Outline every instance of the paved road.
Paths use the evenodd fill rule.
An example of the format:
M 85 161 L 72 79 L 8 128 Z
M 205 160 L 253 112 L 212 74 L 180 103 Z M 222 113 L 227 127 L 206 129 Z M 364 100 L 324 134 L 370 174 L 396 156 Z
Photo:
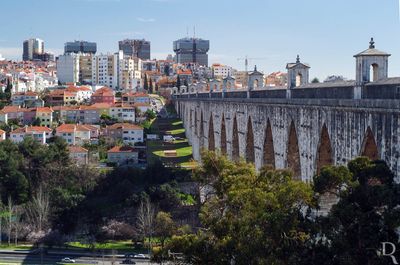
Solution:
M 45 264 L 47 265 L 52 264 L 56 264 L 61 261 L 61 259 L 65 257 L 65 255 L 52 254 L 48 255 L 44 255 L 42 256 L 39 254 L 34 255 L 30 254 L 24 254 L 0 253 L 0 263 L 1 265 L 5 264 L 9 265 L 19 264 L 36 265 Z M 99 257 L 84 256 L 82 255 L 78 256 L 74 256 L 70 255 L 69 258 L 75 259 L 76 263 L 81 264 L 113 265 L 113 259 L 108 257 L 103 258 Z M 150 261 L 134 259 L 137 265 L 144 265 L 150 264 Z M 114 263 L 115 265 L 120 264 L 123 259 L 122 257 L 116 257 Z

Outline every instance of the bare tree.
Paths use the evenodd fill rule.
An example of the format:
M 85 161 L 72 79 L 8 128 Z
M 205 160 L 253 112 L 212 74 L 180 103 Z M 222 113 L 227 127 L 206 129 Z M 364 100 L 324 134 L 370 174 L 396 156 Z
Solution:
M 137 226 L 140 232 L 143 237 L 145 242 L 146 237 L 149 237 L 149 247 L 151 250 L 151 238 L 153 234 L 154 230 L 153 224 L 154 222 L 155 213 L 155 209 L 153 205 L 151 204 L 150 199 L 147 197 L 141 201 L 138 211 L 137 222 Z
M 8 197 L 7 213 L 8 229 L 8 245 L 12 244 L 11 243 L 11 235 L 13 223 L 12 224 L 13 219 L 14 209 L 15 208 L 13 203 L 11 197 Z
M 42 187 L 40 187 L 33 198 L 31 202 L 27 204 L 26 208 L 25 206 L 27 216 L 30 223 L 33 227 L 35 231 L 43 231 L 46 225 L 47 225 L 48 219 L 50 212 L 50 206 L 49 199 L 48 195 L 44 193 Z

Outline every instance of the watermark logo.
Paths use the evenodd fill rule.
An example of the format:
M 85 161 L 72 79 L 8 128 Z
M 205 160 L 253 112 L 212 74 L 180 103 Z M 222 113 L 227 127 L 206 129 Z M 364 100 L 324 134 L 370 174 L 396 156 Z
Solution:
M 394 243 L 390 242 L 382 242 L 382 247 L 381 256 L 388 257 L 390 257 L 392 261 L 393 264 L 399 264 L 397 261 L 396 257 L 394 255 L 396 251 L 396 246 Z

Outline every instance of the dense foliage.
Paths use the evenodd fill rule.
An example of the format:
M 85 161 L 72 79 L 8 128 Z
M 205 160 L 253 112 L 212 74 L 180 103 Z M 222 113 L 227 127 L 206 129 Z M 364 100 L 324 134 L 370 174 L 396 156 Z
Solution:
M 397 242 L 396 228 L 400 226 L 399 206 L 399 185 L 394 183 L 392 174 L 385 163 L 381 161 L 371 161 L 364 157 L 351 161 L 347 166 L 332 166 L 323 168 L 319 176 L 315 177 L 313 186 L 292 179 L 290 171 L 263 168 L 259 173 L 255 172 L 252 166 L 244 162 L 234 163 L 213 153 L 205 153 L 202 159 L 202 165 L 194 174 L 203 185 L 204 202 L 200 215 L 203 228 L 194 233 L 173 237 L 167 246 L 174 253 L 183 252 L 189 263 L 196 264 L 350 264 L 389 264 L 390 258 L 377 255 L 383 241 Z M 319 205 L 328 194 L 334 194 L 337 202 L 328 213 L 321 212 Z

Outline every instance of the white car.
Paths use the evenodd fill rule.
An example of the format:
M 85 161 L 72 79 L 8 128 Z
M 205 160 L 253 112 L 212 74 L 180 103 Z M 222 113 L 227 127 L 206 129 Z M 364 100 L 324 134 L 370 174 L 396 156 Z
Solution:
M 62 259 L 61 262 L 66 263 L 75 263 L 75 260 L 68 257 L 66 257 Z
M 142 259 L 146 259 L 147 257 L 143 254 L 137 254 L 133 256 L 135 257 L 133 258 Z

